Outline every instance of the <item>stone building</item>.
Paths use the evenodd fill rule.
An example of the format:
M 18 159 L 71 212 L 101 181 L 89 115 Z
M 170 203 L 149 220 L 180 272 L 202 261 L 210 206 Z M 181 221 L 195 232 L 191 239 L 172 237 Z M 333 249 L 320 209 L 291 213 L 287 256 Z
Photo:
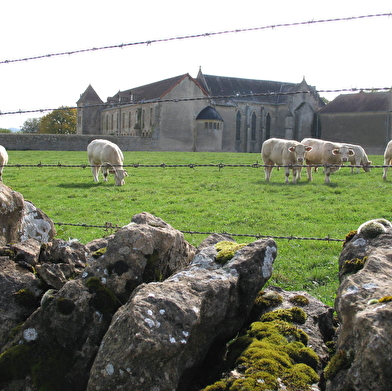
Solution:
M 344 142 L 361 145 L 370 154 L 383 154 L 388 141 L 392 139 L 392 92 L 362 92 L 351 94 L 341 94 L 319 111 L 318 116 L 319 125 L 317 135 L 320 138 L 332 141 L 340 142 Z
M 260 152 L 263 141 L 271 137 L 275 137 L 300 140 L 305 137 L 314 136 L 316 127 L 316 113 L 324 104 L 314 87 L 309 86 L 304 78 L 299 84 L 291 83 L 206 75 L 199 70 L 197 77 L 193 78 L 188 74 L 178 76 L 146 85 L 119 92 L 103 102 L 90 84 L 77 102 L 78 110 L 77 134 L 84 135 L 119 136 L 144 140 L 146 150 L 150 140 L 155 149 L 170 151 L 216 151 L 239 152 Z

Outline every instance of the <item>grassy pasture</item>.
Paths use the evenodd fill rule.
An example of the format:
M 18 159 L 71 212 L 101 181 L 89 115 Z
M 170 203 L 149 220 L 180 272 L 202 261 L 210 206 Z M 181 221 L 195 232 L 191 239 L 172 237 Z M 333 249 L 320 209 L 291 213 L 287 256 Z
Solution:
M 146 211 L 160 217 L 175 228 L 184 231 L 210 232 L 295 237 L 344 239 L 347 233 L 369 219 L 380 218 L 392 219 L 392 204 L 388 195 L 392 185 L 392 169 L 390 180 L 382 181 L 382 168 L 373 168 L 370 173 L 351 174 L 349 168 L 343 168 L 331 176 L 331 184 L 325 185 L 322 169 L 315 173 L 313 182 L 308 183 L 304 169 L 301 180 L 297 185 L 284 183 L 284 171 L 273 169 L 270 183 L 265 182 L 263 168 L 241 167 L 165 167 L 129 167 L 125 186 L 115 188 L 113 176 L 108 183 L 94 183 L 90 168 L 72 167 L 13 167 L 13 165 L 58 165 L 79 165 L 88 164 L 86 152 L 30 151 L 9 151 L 9 165 L 3 172 L 4 183 L 20 193 L 42 210 L 56 223 L 103 225 L 107 222 L 120 226 L 129 223 L 134 214 Z M 332 306 L 337 285 L 337 263 L 343 243 L 326 241 L 276 239 L 279 254 L 275 262 L 273 275 L 269 282 L 288 290 L 306 290 L 327 304 Z M 125 164 L 159 165 L 163 162 L 167 165 L 202 164 L 251 165 L 262 160 L 259 154 L 221 153 L 125 152 Z M 76 238 L 85 243 L 110 233 L 100 228 L 65 226 L 57 227 L 59 238 Z M 187 240 L 196 246 L 207 236 L 199 234 L 184 234 Z M 254 241 L 253 237 L 234 237 L 240 243 Z M 371 156 L 374 165 L 382 165 L 382 156 Z

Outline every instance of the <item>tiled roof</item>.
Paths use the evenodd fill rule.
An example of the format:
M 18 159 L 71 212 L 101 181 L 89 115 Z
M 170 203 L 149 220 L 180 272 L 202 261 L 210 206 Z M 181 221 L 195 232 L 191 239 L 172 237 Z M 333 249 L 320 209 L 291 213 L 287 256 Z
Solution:
M 371 92 L 367 93 L 363 92 L 352 94 L 341 94 L 319 111 L 322 113 L 348 113 L 371 112 L 380 112 L 391 111 L 392 107 L 391 103 L 392 101 L 392 93 L 388 92 Z

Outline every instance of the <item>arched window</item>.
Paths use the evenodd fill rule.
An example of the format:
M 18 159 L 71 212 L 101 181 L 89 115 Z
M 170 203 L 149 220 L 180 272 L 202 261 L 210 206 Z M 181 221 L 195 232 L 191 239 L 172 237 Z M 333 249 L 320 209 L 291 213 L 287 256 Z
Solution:
M 251 117 L 251 141 L 256 141 L 256 114 L 254 111 Z
M 242 120 L 240 111 L 238 111 L 236 115 L 236 140 L 239 141 L 241 140 L 241 120 Z
M 271 136 L 271 117 L 269 112 L 266 117 L 266 131 L 265 138 L 266 140 L 270 138 Z

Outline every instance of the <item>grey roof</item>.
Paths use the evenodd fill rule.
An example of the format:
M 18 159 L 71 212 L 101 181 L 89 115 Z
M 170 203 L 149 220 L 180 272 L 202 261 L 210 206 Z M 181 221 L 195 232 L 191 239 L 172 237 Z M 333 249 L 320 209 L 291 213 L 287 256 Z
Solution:
M 210 106 L 208 106 L 203 109 L 200 112 L 196 118 L 196 120 L 212 120 L 223 121 L 222 117 L 221 116 L 216 110 L 216 109 Z
M 91 85 L 89 85 L 83 94 L 82 93 L 77 103 L 77 104 L 82 103 L 103 103 L 103 102 Z
M 208 91 L 211 97 L 220 96 L 226 96 L 239 94 L 242 95 L 251 95 L 244 97 L 239 96 L 231 99 L 237 101 L 256 102 L 270 104 L 279 104 L 286 103 L 289 95 L 279 95 L 276 93 L 289 93 L 304 89 L 311 91 L 313 93 L 317 94 L 315 88 L 308 85 L 304 79 L 301 83 L 293 83 L 239 78 L 208 75 L 202 74 L 200 70 L 196 80 Z M 320 106 L 324 105 L 320 98 Z
M 369 92 L 369 93 L 361 91 L 361 92 L 353 94 L 341 94 L 319 111 L 321 114 L 326 113 L 347 113 L 370 112 L 382 112 L 391 111 L 392 107 L 392 92 Z
M 158 99 L 162 98 L 174 87 L 187 77 L 197 83 L 189 74 L 184 74 L 178 76 L 156 82 L 138 87 L 137 87 L 123 91 L 119 91 L 117 94 L 107 100 L 121 101 L 124 102 L 130 102 L 132 96 L 132 101 L 146 101 L 154 99 Z

